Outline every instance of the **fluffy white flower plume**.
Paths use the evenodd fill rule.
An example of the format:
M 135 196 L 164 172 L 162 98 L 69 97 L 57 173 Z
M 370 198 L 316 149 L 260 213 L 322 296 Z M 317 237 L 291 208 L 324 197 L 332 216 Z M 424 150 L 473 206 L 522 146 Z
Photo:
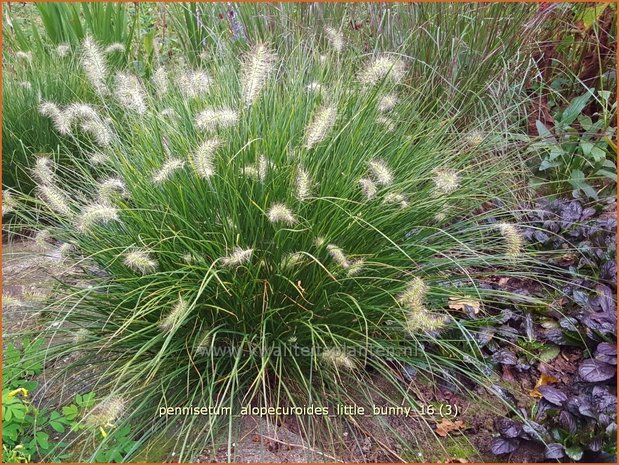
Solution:
M 113 43 L 111 44 L 105 48 L 104 53 L 106 54 L 121 53 L 125 52 L 125 46 L 121 43 Z
M 97 224 L 107 224 L 113 221 L 119 221 L 118 211 L 115 207 L 105 204 L 92 204 L 83 208 L 77 219 L 76 227 L 80 232 L 84 233 Z
M 375 198 L 378 190 L 376 185 L 371 179 L 367 178 L 362 178 L 359 180 L 359 184 L 364 195 L 368 200 Z
M 169 87 L 169 81 L 166 69 L 160 66 L 156 70 L 153 75 L 152 80 L 155 87 L 156 92 L 159 97 L 162 97 L 168 93 Z
M 98 192 L 99 202 L 103 204 L 107 204 L 113 199 L 114 195 L 119 195 L 123 197 L 127 197 L 127 192 L 126 187 L 124 183 L 120 178 L 110 177 L 100 182 L 98 188 Z
M 32 54 L 33 53 L 29 51 L 27 52 L 22 51 L 18 51 L 16 52 L 15 53 L 15 58 L 19 60 L 27 61 L 27 62 L 31 63 L 33 58 Z
M 15 199 L 10 191 L 3 190 L 2 197 L 2 217 L 13 212 L 17 209 L 18 204 L 16 199 Z
M 56 47 L 56 54 L 60 57 L 65 57 L 69 54 L 71 50 L 70 45 L 66 44 L 61 44 Z
M 85 73 L 92 86 L 99 95 L 103 96 L 107 94 L 108 90 L 105 82 L 108 74 L 107 65 L 99 47 L 91 36 L 87 36 L 82 43 L 82 50 L 81 63 Z
M 48 207 L 55 212 L 67 217 L 72 215 L 72 211 L 70 207 L 69 202 L 64 192 L 54 185 L 52 184 L 47 185 L 43 184 L 38 186 L 39 195 Z
M 323 141 L 335 123 L 337 116 L 337 110 L 335 106 L 327 106 L 319 109 L 315 114 L 311 122 L 306 129 L 305 146 L 307 149 L 311 149 L 319 143 Z
M 342 368 L 347 370 L 351 370 L 355 369 L 355 364 L 354 359 L 343 350 L 339 348 L 328 348 L 324 350 L 320 354 L 322 361 L 336 368 Z
M 268 220 L 274 223 L 284 223 L 288 225 L 293 225 L 298 221 L 292 212 L 288 207 L 281 203 L 276 203 L 271 206 L 267 213 Z
M 345 254 L 342 249 L 337 246 L 333 244 L 327 244 L 327 250 L 335 262 L 344 268 L 349 268 L 350 264 Z
M 238 123 L 239 116 L 237 112 L 229 108 L 222 108 L 220 109 L 205 109 L 198 114 L 196 118 L 196 125 L 201 129 L 208 131 L 214 131 L 217 129 L 227 128 L 233 126 Z
M 362 272 L 363 270 L 364 264 L 364 260 L 362 259 L 358 259 L 351 262 L 350 263 L 348 268 L 347 275 L 350 277 L 356 276 Z
M 296 184 L 297 198 L 301 201 L 306 200 L 311 194 L 311 190 L 312 182 L 308 171 L 301 167 L 297 168 Z
M 507 245 L 506 248 L 506 255 L 511 258 L 515 258 L 521 253 L 523 246 L 524 242 L 523 238 L 516 227 L 512 224 L 506 223 L 499 223 L 494 226 L 498 229 L 505 240 Z
M 243 249 L 239 247 L 235 247 L 230 255 L 222 258 L 221 261 L 224 266 L 238 266 L 243 264 L 249 262 L 251 258 L 253 253 L 253 249 Z
M 21 81 L 17 84 L 21 87 L 27 90 L 32 90 L 32 84 L 28 81 Z
M 384 113 L 392 111 L 398 103 L 398 96 L 394 93 L 390 93 L 385 95 L 379 100 L 378 104 L 378 108 L 379 112 Z
M 380 124 L 385 128 L 387 132 L 393 132 L 396 128 L 396 126 L 393 120 L 385 116 L 378 116 L 376 120 L 378 124 Z
M 399 83 L 404 77 L 406 73 L 406 67 L 404 62 L 400 59 L 387 55 L 381 55 L 368 62 L 359 74 L 359 79 L 365 86 L 373 86 L 386 79 L 394 83 Z
M 323 89 L 322 88 L 321 84 L 316 81 L 314 81 L 312 82 L 306 86 L 306 88 L 308 91 L 317 93 L 321 91 Z
M 47 157 L 43 156 L 40 156 L 36 159 L 35 166 L 32 171 L 34 176 L 40 184 L 47 185 L 52 185 L 55 179 L 55 175 L 54 173 L 55 169 L 53 161 Z
M 215 174 L 214 167 L 214 156 L 217 149 L 221 144 L 220 139 L 208 139 L 202 143 L 193 155 L 193 160 L 194 168 L 198 175 L 203 178 L 209 178 Z
M 126 73 L 120 72 L 115 75 L 115 96 L 119 103 L 128 109 L 136 112 L 143 115 L 147 109 L 145 99 L 145 93 L 139 80 L 136 76 Z
M 177 85 L 181 93 L 188 98 L 197 98 L 207 93 L 211 84 L 211 78 L 205 71 L 195 70 L 186 70 L 177 77 Z
M 51 238 L 51 236 L 49 230 L 45 229 L 44 229 L 37 232 L 34 238 L 34 242 L 35 244 L 37 249 L 41 251 L 47 249 L 48 243 L 48 242 Z
M 109 425 L 113 425 L 120 419 L 124 412 L 126 407 L 126 402 L 121 397 L 112 397 L 105 400 L 96 406 L 85 416 L 85 423 L 93 427 L 102 428 L 109 428 Z
M 460 182 L 458 174 L 454 170 L 448 169 L 435 169 L 433 172 L 435 176 L 434 176 L 433 180 L 435 185 L 435 191 L 438 195 L 442 195 L 449 194 L 455 191 L 459 186 Z
M 428 290 L 426 283 L 420 277 L 414 277 L 407 285 L 406 289 L 398 298 L 398 300 L 401 304 L 406 306 L 413 310 L 423 310 L 425 301 Z
M 170 118 L 176 116 L 176 114 L 177 114 L 175 110 L 171 108 L 164 108 L 164 109 L 159 112 L 159 113 L 162 117 L 166 117 Z
M 71 131 L 71 126 L 72 120 L 55 104 L 51 102 L 45 101 L 39 105 L 39 112 L 44 116 L 49 117 L 52 121 L 56 130 L 63 135 L 68 135 Z
M 140 248 L 135 248 L 127 252 L 123 260 L 124 265 L 134 271 L 144 275 L 156 271 L 158 264 L 151 256 L 151 252 L 148 250 Z
M 373 177 L 376 184 L 386 186 L 390 185 L 393 181 L 393 173 L 384 160 L 378 159 L 372 159 L 368 164 L 370 172 Z
M 95 166 L 104 164 L 109 163 L 110 159 L 108 155 L 102 152 L 93 152 L 88 157 L 92 165 L 96 165 Z
M 169 179 L 174 173 L 174 172 L 184 168 L 185 162 L 180 159 L 172 158 L 165 162 L 161 168 L 153 174 L 153 181 L 156 183 L 162 183 Z
M 107 124 L 100 120 L 87 120 L 80 123 L 80 128 L 86 133 L 90 134 L 94 139 L 96 144 L 102 147 L 106 147 L 110 145 L 113 139 L 113 134 L 111 130 Z
M 397 193 L 389 193 L 385 196 L 384 201 L 384 203 L 389 204 L 399 204 L 401 208 L 406 208 L 410 205 L 409 204 L 406 198 L 403 194 Z
M 168 332 L 175 328 L 177 325 L 181 324 L 187 315 L 189 311 L 189 303 L 181 297 L 176 303 L 173 307 L 171 311 L 161 320 L 159 326 L 164 332 Z
M 325 35 L 330 45 L 335 51 L 339 53 L 343 51 L 345 45 L 345 41 L 343 33 L 331 27 L 325 27 L 324 32 L 325 30 Z
M 267 176 L 269 171 L 272 167 L 273 163 L 266 158 L 262 153 L 258 158 L 258 162 L 256 164 L 252 164 L 242 168 L 241 173 L 246 176 L 249 176 L 262 182 L 264 182 Z
M 247 55 L 243 64 L 242 83 L 242 98 L 245 105 L 249 106 L 254 103 L 260 94 L 274 68 L 276 56 L 266 44 L 260 43 L 254 45 Z

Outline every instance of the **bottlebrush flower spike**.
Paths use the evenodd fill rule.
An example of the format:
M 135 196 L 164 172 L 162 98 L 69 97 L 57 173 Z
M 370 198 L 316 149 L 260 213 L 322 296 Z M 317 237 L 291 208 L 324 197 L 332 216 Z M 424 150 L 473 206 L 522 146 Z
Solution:
M 424 308 L 413 310 L 407 313 L 405 325 L 408 332 L 414 337 L 416 337 L 419 331 L 434 332 L 440 330 L 445 326 L 446 322 L 445 318 L 434 314 L 428 311 Z
M 365 86 L 373 86 L 385 79 L 397 84 L 403 79 L 406 73 L 406 67 L 404 62 L 400 59 L 387 55 L 381 55 L 368 62 L 365 67 L 359 74 L 359 79 Z
M 160 66 L 156 70 L 153 76 L 152 80 L 155 87 L 156 92 L 159 97 L 163 97 L 168 93 L 169 87 L 169 81 L 166 69 Z
M 105 400 L 92 409 L 86 416 L 85 421 L 90 426 L 101 428 L 108 428 L 121 418 L 126 408 L 126 402 L 121 397 L 112 397 Z
M 359 180 L 359 184 L 364 195 L 368 200 L 375 198 L 377 193 L 377 187 L 375 183 L 370 179 L 366 178 L 362 178 Z
M 350 264 L 345 254 L 342 249 L 337 246 L 333 244 L 327 244 L 327 250 L 335 262 L 344 268 L 349 268 Z
M 60 57 L 64 57 L 68 55 L 70 53 L 71 49 L 69 45 L 67 44 L 61 44 L 57 46 L 56 50 L 56 54 Z
M 215 174 L 214 167 L 214 163 L 213 159 L 217 148 L 221 145 L 221 141 L 218 139 L 208 139 L 202 143 L 193 156 L 194 169 L 201 178 L 207 179 Z
M 523 238 L 516 227 L 512 224 L 506 223 L 499 223 L 494 226 L 498 229 L 505 240 L 507 245 L 506 250 L 506 254 L 512 259 L 517 257 L 522 251 L 524 242 Z
M 379 112 L 384 113 L 392 111 L 398 103 L 398 96 L 394 93 L 390 93 L 385 95 L 379 100 L 378 104 L 378 108 Z
M 108 204 L 112 200 L 114 195 L 117 194 L 121 195 L 123 197 L 127 197 L 127 192 L 126 187 L 123 181 L 119 178 L 110 177 L 101 182 L 98 187 L 98 194 L 99 202 L 103 204 Z
M 198 343 L 197 343 L 194 351 L 196 355 L 207 355 L 210 349 L 211 345 L 211 336 L 209 331 L 205 330 L 198 339 Z
M 297 197 L 300 201 L 306 200 L 311 194 L 311 188 L 312 182 L 309 173 L 303 167 L 299 167 L 297 171 L 296 183 Z
M 350 262 L 347 274 L 349 277 L 353 277 L 359 275 L 363 270 L 364 264 L 364 260 L 362 259 L 358 259 L 351 262 Z
M 345 45 L 345 41 L 343 33 L 331 27 L 325 27 L 324 31 L 328 41 L 332 48 L 338 53 L 342 52 Z
M 88 120 L 81 123 L 80 128 L 86 133 L 90 134 L 98 145 L 102 147 L 106 147 L 110 145 L 113 139 L 113 134 L 110 128 L 103 122 L 99 120 Z
M 115 75 L 115 94 L 116 98 L 120 104 L 128 109 L 136 112 L 139 114 L 144 114 L 147 109 L 145 99 L 145 94 L 140 82 L 136 76 L 126 73 L 120 72 Z
M 52 184 L 47 185 L 38 185 L 38 191 L 40 196 L 46 205 L 52 210 L 64 216 L 68 217 L 72 215 L 72 211 L 69 205 L 69 202 L 64 192 Z
M 391 170 L 387 165 L 386 161 L 379 159 L 373 159 L 368 163 L 369 169 L 373 177 L 376 184 L 386 186 L 390 185 L 393 181 L 394 176 Z
M 111 44 L 105 48 L 104 53 L 106 54 L 121 53 L 125 52 L 125 46 L 121 43 L 113 43 Z
M 230 255 L 222 258 L 221 261 L 224 266 L 238 266 L 243 264 L 249 262 L 251 258 L 253 253 L 253 249 L 243 249 L 239 247 L 235 247 Z
M 17 209 L 18 204 L 16 199 L 15 199 L 10 191 L 3 190 L 2 197 L 2 217 L 13 212 Z
M 158 264 L 151 256 L 151 252 L 148 250 L 140 248 L 134 248 L 126 254 L 123 260 L 124 265 L 136 272 L 145 275 L 156 271 Z
M 332 128 L 337 118 L 337 110 L 335 106 L 327 106 L 319 109 L 314 116 L 312 122 L 307 126 L 305 141 L 305 146 L 307 149 L 311 149 L 324 140 L 327 135 Z
M 48 245 L 48 241 L 52 238 L 51 237 L 49 230 L 45 229 L 44 229 L 37 232 L 34 238 L 34 242 L 38 250 L 46 250 Z
M 246 57 L 243 64 L 242 81 L 242 98 L 245 105 L 249 106 L 253 104 L 260 94 L 273 70 L 276 60 L 276 56 L 265 43 L 259 43 L 254 45 Z
M 328 348 L 323 350 L 320 355 L 322 360 L 326 363 L 337 368 L 343 368 L 348 370 L 352 370 L 355 368 L 355 364 L 353 358 L 348 355 L 344 350 L 337 348 Z
M 219 109 L 206 109 L 199 113 L 196 118 L 196 125 L 201 129 L 212 132 L 218 129 L 226 128 L 234 126 L 238 122 L 239 116 L 237 112 L 229 108 L 223 108 Z
M 435 191 L 437 195 L 444 195 L 449 194 L 455 191 L 459 186 L 459 177 L 457 173 L 453 170 L 449 169 L 435 169 L 433 172 L 435 176 L 433 180 L 435 184 Z
M 70 134 L 71 130 L 71 124 L 72 122 L 62 110 L 54 103 L 45 101 L 39 105 L 39 112 L 44 116 L 49 117 L 52 121 L 56 130 L 62 135 L 66 135 Z
M 405 196 L 399 193 L 390 193 L 386 195 L 384 199 L 384 203 L 389 204 L 399 204 L 401 208 L 406 208 L 410 205 L 409 204 Z
M 212 81 L 209 75 L 205 71 L 195 70 L 186 70 L 177 77 L 177 85 L 182 94 L 186 97 L 191 98 L 196 98 L 206 94 L 209 90 Z
M 160 327 L 164 332 L 168 332 L 174 329 L 177 325 L 182 323 L 186 316 L 189 310 L 189 303 L 181 297 L 177 302 L 172 309 L 163 319 L 160 323 Z
M 423 310 L 425 301 L 428 290 L 426 283 L 420 277 L 414 277 L 407 285 L 406 290 L 398 297 L 398 301 L 402 304 L 414 310 Z
M 88 79 L 95 90 L 100 96 L 104 96 L 108 94 L 108 90 L 105 82 L 108 74 L 107 65 L 99 47 L 91 37 L 87 35 L 82 44 L 82 49 L 81 64 Z
M 15 58 L 19 60 L 27 61 L 28 63 L 32 63 L 33 57 L 32 52 L 28 51 L 28 52 L 21 51 L 17 51 L 16 53 L 15 51 Z
M 290 226 L 297 222 L 296 218 L 290 209 L 281 203 L 276 203 L 268 210 L 267 215 L 269 220 L 273 223 L 284 223 Z
M 47 185 L 52 185 L 55 179 L 54 168 L 54 164 L 50 158 L 43 156 L 41 156 L 36 159 L 35 166 L 33 170 L 33 174 L 40 184 Z
M 77 220 L 76 228 L 83 233 L 87 232 L 89 229 L 98 224 L 107 224 L 113 221 L 119 221 L 118 211 L 115 207 L 105 204 L 92 204 L 83 208 Z
M 183 169 L 185 165 L 184 161 L 179 159 L 173 158 L 164 163 L 164 164 L 153 176 L 153 181 L 158 184 L 162 183 L 168 180 L 174 173 L 176 171 Z

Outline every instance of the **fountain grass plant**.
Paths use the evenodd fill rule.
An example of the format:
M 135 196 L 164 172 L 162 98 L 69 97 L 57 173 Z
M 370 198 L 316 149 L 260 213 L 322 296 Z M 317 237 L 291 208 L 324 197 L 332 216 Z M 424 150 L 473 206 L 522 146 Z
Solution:
M 387 404 L 421 408 L 412 385 L 445 382 L 463 391 L 492 384 L 475 335 L 506 302 L 538 306 L 531 297 L 489 290 L 484 281 L 494 276 L 545 278 L 533 251 L 527 251 L 512 213 L 524 195 L 521 162 L 505 123 L 510 105 L 498 110 L 494 118 L 463 128 L 461 115 L 452 106 L 426 100 L 429 83 L 410 77 L 408 57 L 401 54 L 350 55 L 334 49 L 324 52 L 307 42 L 278 55 L 268 43 L 254 43 L 241 57 L 222 50 L 202 68 L 172 67 L 158 69 L 148 81 L 125 69 L 106 79 L 104 73 L 90 73 L 94 91 L 90 103 L 58 101 L 43 87 L 40 109 L 58 134 L 75 144 L 86 162 L 63 163 L 63 144 L 55 155 L 40 156 L 33 165 L 37 195 L 15 194 L 10 197 L 14 227 L 42 225 L 41 242 L 58 241 L 64 262 L 72 270 L 58 287 L 47 311 L 57 323 L 49 327 L 48 361 L 72 356 L 67 370 L 94 378 L 94 389 L 107 397 L 84 421 L 84 434 L 97 435 L 96 446 L 87 447 L 72 435 L 70 449 L 90 461 L 98 451 L 112 446 L 117 431 L 130 424 L 136 445 L 126 459 L 163 430 L 173 434 L 178 460 L 189 460 L 223 439 L 231 453 L 237 416 L 159 416 L 163 407 L 230 407 L 235 415 L 242 406 L 285 407 Z M 345 426 L 363 428 L 358 419 L 301 415 L 297 418 L 301 435 L 310 444 L 332 444 L 327 456 L 336 456 Z M 448 306 L 457 298 L 479 303 L 476 320 Z M 105 63 L 95 43 L 82 64 L 92 71 Z

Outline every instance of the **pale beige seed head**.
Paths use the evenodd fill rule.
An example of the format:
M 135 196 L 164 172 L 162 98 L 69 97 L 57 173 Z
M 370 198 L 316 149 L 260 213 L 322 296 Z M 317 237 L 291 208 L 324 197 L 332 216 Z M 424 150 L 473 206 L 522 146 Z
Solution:
M 34 238 L 34 242 L 36 247 L 39 251 L 44 251 L 48 249 L 49 243 L 47 242 L 51 239 L 51 235 L 48 229 L 44 229 L 37 232 Z
M 222 265 L 232 267 L 239 266 L 250 261 L 253 253 L 253 249 L 244 249 L 239 247 L 235 247 L 231 253 L 231 254 L 221 259 Z
M 337 108 L 334 106 L 325 106 L 318 109 L 306 130 L 305 142 L 305 146 L 307 149 L 311 149 L 324 140 L 333 127 L 337 117 Z
M 177 77 L 177 85 L 181 93 L 188 98 L 198 98 L 208 93 L 212 82 L 211 78 L 205 71 L 199 70 L 186 70 Z
M 194 351 L 196 355 L 207 355 L 210 350 L 212 340 L 211 336 L 210 331 L 204 330 L 197 340 L 198 340 Z
M 390 185 L 393 181 L 394 176 L 393 173 L 384 160 L 378 159 L 372 159 L 368 164 L 370 172 L 376 184 L 384 186 Z
M 76 227 L 80 232 L 84 233 L 86 232 L 96 225 L 104 225 L 114 221 L 119 221 L 118 209 L 107 204 L 92 204 L 83 208 L 77 219 Z
M 157 261 L 152 258 L 150 251 L 142 248 L 134 248 L 125 254 L 123 261 L 124 265 L 134 271 L 144 275 L 154 272 L 158 267 Z
M 71 49 L 70 45 L 66 44 L 61 44 L 56 47 L 56 54 L 60 57 L 65 57 L 70 53 Z
M 83 121 L 80 125 L 81 129 L 86 133 L 90 134 L 94 139 L 95 143 L 101 147 L 106 147 L 110 145 L 113 139 L 113 134 L 110 129 L 103 121 L 99 120 L 89 120 Z
M 325 30 L 325 35 L 330 45 L 337 53 L 341 53 L 343 51 L 345 44 L 344 34 L 340 31 L 338 31 L 331 27 L 325 27 L 324 32 Z
M 169 81 L 166 69 L 160 66 L 156 70 L 153 75 L 152 79 L 155 89 L 156 93 L 160 98 L 164 96 L 168 93 L 169 87 Z
M 180 159 L 174 158 L 165 162 L 161 168 L 154 173 L 153 177 L 153 181 L 158 184 L 160 184 L 170 179 L 175 172 L 184 168 L 186 162 Z
M 88 426 L 98 428 L 108 428 L 115 425 L 116 422 L 121 418 L 124 413 L 126 408 L 126 404 L 125 400 L 119 397 L 110 397 L 93 408 L 86 416 L 85 421 Z
M 343 350 L 335 347 L 331 347 L 323 350 L 320 355 L 323 362 L 329 365 L 338 369 L 340 368 L 348 370 L 354 370 L 356 366 L 353 358 L 349 355 Z
M 52 184 L 46 185 L 38 185 L 38 191 L 40 196 L 44 203 L 53 211 L 61 215 L 68 217 L 72 215 L 72 211 L 66 194 L 59 188 Z
M 499 223 L 494 226 L 499 230 L 501 234 L 504 238 L 506 242 L 506 254 L 509 258 L 514 259 L 518 257 L 521 253 L 524 245 L 524 240 L 517 227 L 512 224 L 508 223 Z
M 336 263 L 344 268 L 349 268 L 350 264 L 343 250 L 337 246 L 333 244 L 327 244 L 327 250 L 332 258 Z
M 347 274 L 349 277 L 353 277 L 358 275 L 362 272 L 364 267 L 364 263 L 365 263 L 363 259 L 357 259 L 350 262 L 350 265 L 348 269 Z
M 220 109 L 216 109 L 208 108 L 199 113 L 196 117 L 196 124 L 198 128 L 211 132 L 212 132 L 218 129 L 222 129 L 231 127 L 237 124 L 239 119 L 238 113 L 234 110 L 230 108 L 225 107 Z
M 284 223 L 290 226 L 294 225 L 297 221 L 296 217 L 288 207 L 281 203 L 276 203 L 271 206 L 267 213 L 267 216 L 270 222 L 275 223 Z
M 33 59 L 33 57 L 32 52 L 28 51 L 28 52 L 21 51 L 17 51 L 14 55 L 16 59 L 24 61 L 31 63 Z
M 387 132 L 391 132 L 395 131 L 396 127 L 396 126 L 395 122 L 391 119 L 385 116 L 378 116 L 376 119 L 377 123 L 384 127 L 384 128 Z
M 413 310 L 423 310 L 428 288 L 426 284 L 420 277 L 415 277 L 408 283 L 404 292 L 398 297 L 398 301 L 403 305 L 408 307 Z
M 68 114 L 60 109 L 55 103 L 44 101 L 39 104 L 39 112 L 44 116 L 48 117 L 52 120 L 54 127 L 60 134 L 65 135 L 70 134 L 72 121 L 70 114 Z
M 98 194 L 99 202 L 103 204 L 107 204 L 111 202 L 114 198 L 114 196 L 119 195 L 122 197 L 127 197 L 127 191 L 126 187 L 124 183 L 120 178 L 114 177 L 110 177 L 100 182 L 97 190 Z
M 428 311 L 424 308 L 409 311 L 406 316 L 405 326 L 407 330 L 413 337 L 417 336 L 420 331 L 425 332 L 433 332 L 438 331 L 445 327 L 446 323 L 446 319 L 444 317 L 436 315 Z
M 107 55 L 117 53 L 124 53 L 125 51 L 125 46 L 121 43 L 113 43 L 111 44 L 105 48 L 104 53 Z
M 274 69 L 276 58 L 275 54 L 265 43 L 257 43 L 246 56 L 243 65 L 241 85 L 242 85 L 242 97 L 243 103 L 247 106 L 252 105 L 257 99 Z
M 451 193 L 458 189 L 460 182 L 459 175 L 454 170 L 450 169 L 437 169 L 433 170 L 434 176 L 433 180 L 435 185 L 435 195 L 446 195 Z
M 18 205 L 17 201 L 11 192 L 7 190 L 3 190 L 2 197 L 2 217 L 13 212 L 17 209 Z
M 159 325 L 160 329 L 165 332 L 168 332 L 172 330 L 178 325 L 182 323 L 187 315 L 190 309 L 189 303 L 181 297 L 174 305 L 171 310 L 161 321 Z
M 307 90 L 314 93 L 318 93 L 321 92 L 322 88 L 321 84 L 316 81 L 314 81 L 309 84 L 306 87 Z
M 385 95 L 379 100 L 378 104 L 378 108 L 379 112 L 384 113 L 392 111 L 398 103 L 398 96 L 394 93 L 390 93 Z
M 368 62 L 359 74 L 359 81 L 366 86 L 373 86 L 384 80 L 387 80 L 396 84 L 401 82 L 406 73 L 406 66 L 403 60 L 389 55 L 381 55 Z
M 389 204 L 398 204 L 402 208 L 407 208 L 409 205 L 407 198 L 402 194 L 400 193 L 388 193 L 384 198 L 384 203 Z
M 115 77 L 115 95 L 118 102 L 126 108 L 139 114 L 144 114 L 147 110 L 145 93 L 139 80 L 136 76 L 122 72 L 118 72 Z
M 376 197 L 378 189 L 375 183 L 371 179 L 367 178 L 362 178 L 358 181 L 364 196 L 369 200 L 370 200 Z
M 87 78 L 95 90 L 100 96 L 104 96 L 108 94 L 108 90 L 105 83 L 108 73 L 105 59 L 99 47 L 91 36 L 87 36 L 82 43 L 82 48 L 81 63 Z
M 55 169 L 54 162 L 50 158 L 43 156 L 38 156 L 35 162 L 35 165 L 33 169 L 33 175 L 37 180 L 39 184 L 46 185 L 50 185 L 54 184 L 55 178 Z
M 311 192 L 312 182 L 308 171 L 301 167 L 297 168 L 296 184 L 297 198 L 301 201 L 305 200 L 311 196 Z
M 194 169 L 201 178 L 207 179 L 215 174 L 214 161 L 215 152 L 220 146 L 222 142 L 218 139 L 209 139 L 204 141 L 193 155 L 193 159 Z
M 484 134 L 479 130 L 471 130 L 465 137 L 465 143 L 469 146 L 474 148 L 479 146 L 483 143 L 484 139 Z
M 289 269 L 294 268 L 300 265 L 306 260 L 306 255 L 301 252 L 295 252 L 286 255 L 282 260 L 281 267 L 285 269 Z

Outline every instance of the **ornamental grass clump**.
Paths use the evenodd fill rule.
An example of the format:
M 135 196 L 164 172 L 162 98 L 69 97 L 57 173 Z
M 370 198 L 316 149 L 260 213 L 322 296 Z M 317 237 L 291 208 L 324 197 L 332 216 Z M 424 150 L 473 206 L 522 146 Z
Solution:
M 475 298 L 491 310 L 508 298 L 527 304 L 529 298 L 494 292 L 482 284 L 489 273 L 535 276 L 533 256 L 525 249 L 508 211 L 516 200 L 518 158 L 504 153 L 491 163 L 479 163 L 452 124 L 454 109 L 419 111 L 424 82 L 408 80 L 403 56 L 346 57 L 346 51 L 329 32 L 339 66 L 327 66 L 317 57 L 300 51 L 278 55 L 268 44 L 258 43 L 239 60 L 232 52 L 213 59 L 207 69 L 158 69 L 152 82 L 125 70 L 107 80 L 93 69 L 105 69 L 104 57 L 92 42 L 84 42 L 84 69 L 97 96 L 85 121 L 101 126 L 109 137 L 102 145 L 93 127 L 80 146 L 84 153 L 100 152 L 104 160 L 67 175 L 52 159 L 39 160 L 38 196 L 12 194 L 4 200 L 21 223 L 46 223 L 46 240 L 58 241 L 70 250 L 67 261 L 79 264 L 71 281 L 63 282 L 51 311 L 63 325 L 51 329 L 57 336 L 48 357 L 76 356 L 70 370 L 94 366 L 102 373 L 94 389 L 118 400 L 86 418 L 113 423 L 100 447 L 113 440 L 115 428 L 127 422 L 141 444 L 164 430 L 174 430 L 176 459 L 189 460 L 232 427 L 230 417 L 160 417 L 161 407 L 199 406 L 239 408 L 244 405 L 334 406 L 342 402 L 420 405 L 404 376 L 415 369 L 417 382 L 442 380 L 464 388 L 471 380 L 483 386 L 486 366 L 474 336 L 481 323 L 449 308 L 449 296 Z M 297 418 L 302 436 L 311 443 L 340 435 L 345 416 L 330 422 L 315 416 Z M 388 111 L 395 128 L 388 134 L 376 119 Z M 307 85 L 318 80 L 323 92 L 308 91 Z M 77 331 L 87 331 L 88 337 L 73 338 Z M 57 113 L 45 111 L 53 123 Z M 42 95 L 52 105 L 54 95 Z M 59 112 L 73 107 L 58 104 Z M 489 220 L 501 217 L 500 227 Z

